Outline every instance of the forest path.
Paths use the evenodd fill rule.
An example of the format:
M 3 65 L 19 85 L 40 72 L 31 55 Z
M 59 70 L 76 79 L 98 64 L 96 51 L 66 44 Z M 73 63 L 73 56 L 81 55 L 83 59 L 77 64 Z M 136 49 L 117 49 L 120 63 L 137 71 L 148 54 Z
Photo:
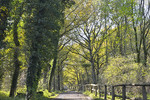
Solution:
M 52 100 L 93 100 L 93 99 L 81 93 L 73 91 L 69 91 L 67 92 L 59 94 L 55 99 Z

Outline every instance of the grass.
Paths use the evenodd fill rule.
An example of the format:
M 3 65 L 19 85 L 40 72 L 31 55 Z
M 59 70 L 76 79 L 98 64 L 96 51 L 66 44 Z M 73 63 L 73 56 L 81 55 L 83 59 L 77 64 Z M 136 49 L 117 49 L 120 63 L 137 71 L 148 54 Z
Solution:
M 147 94 L 147 99 L 150 100 L 150 94 Z
M 104 94 L 101 95 L 103 96 L 99 98 L 98 94 L 96 97 L 95 94 L 96 93 L 92 93 L 89 91 L 85 91 L 83 94 L 87 95 L 94 99 L 95 100 L 104 100 Z M 107 100 L 112 100 L 112 96 L 111 95 L 107 95 Z M 115 100 L 119 100 L 121 99 L 116 97 Z
M 54 98 L 59 95 L 57 94 L 61 92 L 59 91 L 49 93 L 48 90 L 44 90 L 46 91 L 43 91 L 43 96 L 39 96 L 38 94 L 34 100 L 50 100 L 50 98 Z M 1 91 L 0 92 L 0 100 L 25 100 L 25 98 L 21 97 L 23 98 L 19 97 L 15 97 L 13 98 L 9 97 L 9 92 Z

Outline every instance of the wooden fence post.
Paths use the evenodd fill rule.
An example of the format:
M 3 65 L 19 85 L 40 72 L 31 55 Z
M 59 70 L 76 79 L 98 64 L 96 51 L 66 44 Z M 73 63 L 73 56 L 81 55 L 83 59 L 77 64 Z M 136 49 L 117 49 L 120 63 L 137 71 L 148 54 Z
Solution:
M 145 86 L 142 86 L 142 90 L 143 100 L 147 100 L 147 94 Z
M 114 86 L 112 86 L 112 100 L 115 100 L 115 93 Z
M 101 92 L 100 94 L 101 89 L 100 91 L 100 85 L 98 85 L 99 97 L 100 99 L 101 96 Z
M 107 100 L 107 85 L 105 85 L 105 95 L 104 100 Z
M 93 93 L 92 88 L 93 90 L 93 86 L 91 84 L 91 93 Z
M 82 90 L 84 93 L 85 89 L 85 86 L 83 84 L 82 86 Z
M 95 86 L 95 96 L 97 96 L 97 92 L 98 86 Z
M 126 86 L 124 84 L 122 87 L 122 95 L 123 99 L 121 100 L 126 100 Z

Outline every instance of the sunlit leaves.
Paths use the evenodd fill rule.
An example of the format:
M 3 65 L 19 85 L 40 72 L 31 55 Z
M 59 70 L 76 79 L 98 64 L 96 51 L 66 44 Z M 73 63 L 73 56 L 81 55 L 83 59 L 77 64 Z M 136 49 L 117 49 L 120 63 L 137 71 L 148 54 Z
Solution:
M 136 72 L 140 69 L 140 65 L 139 65 L 136 63 L 134 63 L 134 58 L 133 60 L 132 56 L 127 57 L 129 58 L 121 57 L 116 57 L 114 60 L 114 58 L 110 60 L 110 65 L 108 65 L 108 66 L 104 73 L 105 77 L 108 81 L 108 84 L 120 84 L 129 83 L 133 83 L 137 82 L 136 78 L 138 73 L 139 74 L 141 74 Z

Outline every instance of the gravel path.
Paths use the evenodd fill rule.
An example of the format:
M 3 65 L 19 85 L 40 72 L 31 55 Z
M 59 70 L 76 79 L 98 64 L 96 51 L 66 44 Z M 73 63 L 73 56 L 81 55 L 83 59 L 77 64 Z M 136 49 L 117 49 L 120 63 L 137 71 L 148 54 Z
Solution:
M 94 100 L 89 97 L 84 95 L 84 94 L 77 92 L 71 91 L 67 91 L 69 92 L 62 93 L 57 96 L 58 97 L 52 100 Z

